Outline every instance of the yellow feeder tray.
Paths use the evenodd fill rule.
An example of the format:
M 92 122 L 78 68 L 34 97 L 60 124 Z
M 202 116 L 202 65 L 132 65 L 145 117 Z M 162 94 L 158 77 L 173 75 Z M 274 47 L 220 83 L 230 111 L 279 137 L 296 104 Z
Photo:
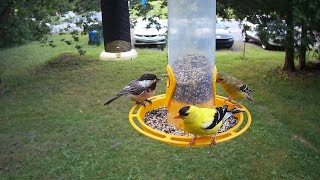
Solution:
M 150 138 L 172 145 L 189 147 L 189 143 L 193 137 L 180 136 L 168 134 L 157 130 L 150 127 L 144 123 L 144 118 L 146 113 L 152 110 L 155 110 L 161 107 L 165 106 L 166 95 L 162 94 L 149 99 L 152 100 L 152 105 L 148 104 L 145 106 L 147 107 L 136 105 L 130 110 L 129 115 L 129 121 L 132 126 L 140 133 Z M 238 118 L 238 123 L 230 129 L 224 132 L 217 134 L 216 138 L 216 142 L 219 143 L 232 139 L 242 134 L 248 129 L 251 124 L 251 116 L 248 110 L 242 105 L 238 107 L 245 111 L 234 116 Z M 212 141 L 213 136 L 198 136 L 195 144 L 191 147 L 197 147 L 208 146 Z M 235 101 L 232 102 L 232 103 L 224 101 L 228 98 L 216 95 L 215 102 L 215 106 L 220 106 L 227 105 L 231 107 Z M 240 128 L 241 124 L 245 124 L 245 125 Z M 244 113 L 246 117 L 246 120 L 244 120 Z

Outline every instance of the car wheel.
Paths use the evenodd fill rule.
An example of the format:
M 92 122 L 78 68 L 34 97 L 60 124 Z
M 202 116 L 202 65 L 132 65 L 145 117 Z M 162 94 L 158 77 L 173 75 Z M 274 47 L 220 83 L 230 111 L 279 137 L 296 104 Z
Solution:
M 249 40 L 249 39 L 246 33 L 244 32 L 246 31 L 242 31 L 242 38 L 243 42 L 248 42 Z

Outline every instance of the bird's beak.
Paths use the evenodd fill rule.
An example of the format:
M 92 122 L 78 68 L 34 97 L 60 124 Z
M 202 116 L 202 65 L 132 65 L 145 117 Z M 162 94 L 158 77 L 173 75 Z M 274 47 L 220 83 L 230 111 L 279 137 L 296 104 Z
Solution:
M 219 83 L 224 79 L 222 78 L 217 78 L 216 81 L 218 83 Z
M 160 82 L 164 79 L 157 79 L 157 82 Z
M 174 116 L 173 119 L 178 119 L 182 117 L 178 114 L 179 115 Z

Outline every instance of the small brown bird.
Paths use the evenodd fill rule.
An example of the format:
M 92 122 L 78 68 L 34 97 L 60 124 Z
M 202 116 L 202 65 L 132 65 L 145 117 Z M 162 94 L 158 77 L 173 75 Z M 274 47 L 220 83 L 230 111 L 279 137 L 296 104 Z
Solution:
M 218 72 L 217 74 L 217 78 L 216 82 L 221 84 L 224 90 L 228 93 L 229 96 L 230 97 L 226 100 L 231 102 L 232 98 L 238 99 L 236 98 L 242 99 L 246 98 L 247 99 L 251 102 L 253 103 L 254 102 L 252 97 L 251 96 L 252 90 L 240 80 L 235 77 L 222 72 Z M 241 103 L 237 103 L 236 106 L 239 106 L 240 104 Z

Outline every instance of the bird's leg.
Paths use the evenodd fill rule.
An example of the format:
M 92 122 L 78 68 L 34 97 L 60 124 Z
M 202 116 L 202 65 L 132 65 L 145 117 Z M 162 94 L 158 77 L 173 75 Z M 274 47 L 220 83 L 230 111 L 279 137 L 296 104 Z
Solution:
M 143 100 L 145 101 L 152 105 L 152 101 L 147 99 Z
M 191 141 L 190 140 L 189 145 L 190 147 L 195 144 L 196 140 L 196 136 L 197 138 L 196 134 Z
M 211 146 L 216 145 L 216 137 L 217 133 L 215 133 L 212 141 L 210 145 Z
M 144 105 L 142 106 L 146 107 L 145 103 L 143 101 L 139 102 L 142 104 L 140 105 Z
M 230 95 L 228 98 L 224 100 L 224 104 L 226 101 L 231 102 L 232 101 L 232 97 Z
M 136 104 L 140 105 L 144 105 L 142 106 L 146 107 L 145 103 L 142 101 L 136 101 Z

